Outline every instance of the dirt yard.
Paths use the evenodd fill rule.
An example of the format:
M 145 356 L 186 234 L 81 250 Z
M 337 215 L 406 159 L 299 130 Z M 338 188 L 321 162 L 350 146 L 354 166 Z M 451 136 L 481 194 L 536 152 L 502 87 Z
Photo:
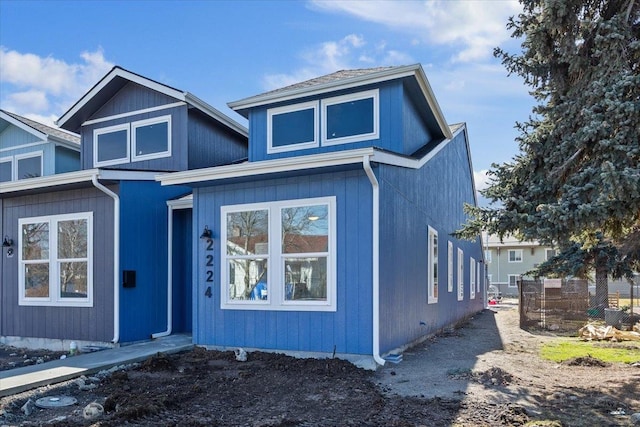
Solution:
M 498 307 L 481 312 L 464 325 L 432 338 L 404 353 L 404 360 L 398 364 L 389 363 L 375 372 L 362 370 L 342 360 L 305 360 L 267 353 L 249 353 L 247 362 L 237 361 L 233 352 L 208 351 L 201 348 L 171 356 L 157 356 L 141 364 L 100 373 L 94 376 L 34 390 L 0 399 L 0 425 L 109 426 L 131 425 L 142 426 L 175 425 L 231 426 L 522 426 L 633 426 L 631 414 L 640 412 L 640 364 L 601 366 L 592 358 L 559 364 L 539 359 L 538 350 L 543 341 L 556 339 L 549 335 L 534 335 L 519 329 L 516 306 Z M 59 355 L 22 353 L 6 348 L 0 351 L 0 369 L 10 369 L 27 359 Z M 53 396 L 69 397 L 78 400 L 74 405 L 42 410 L 33 404 L 37 399 Z M 105 412 L 87 420 L 83 416 L 83 409 L 92 402 L 100 404 Z

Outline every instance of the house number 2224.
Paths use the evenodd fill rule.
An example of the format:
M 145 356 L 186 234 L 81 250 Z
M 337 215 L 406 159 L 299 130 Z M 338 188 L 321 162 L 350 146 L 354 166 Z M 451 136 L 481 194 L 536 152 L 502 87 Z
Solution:
M 205 278 L 207 289 L 206 287 L 205 296 L 211 298 L 212 294 L 211 284 L 213 283 L 213 254 L 209 253 L 213 251 L 213 239 L 207 239 L 205 251 L 205 268 L 206 266 L 205 274 Z

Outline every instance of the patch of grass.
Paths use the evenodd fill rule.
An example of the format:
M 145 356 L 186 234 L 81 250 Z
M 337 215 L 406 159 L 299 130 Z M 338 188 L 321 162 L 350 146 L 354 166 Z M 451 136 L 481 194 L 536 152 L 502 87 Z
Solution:
M 628 341 L 615 343 L 609 342 L 599 342 L 595 341 L 587 342 L 574 339 L 564 339 L 544 344 L 541 349 L 541 357 L 557 362 L 562 362 L 573 358 L 590 356 L 605 362 L 614 363 L 634 363 L 640 361 L 640 342 L 632 342 Z

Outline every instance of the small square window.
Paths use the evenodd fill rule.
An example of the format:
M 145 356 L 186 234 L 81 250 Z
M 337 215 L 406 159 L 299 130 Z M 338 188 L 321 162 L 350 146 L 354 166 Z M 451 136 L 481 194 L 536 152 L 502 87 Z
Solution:
M 129 123 L 94 130 L 94 166 L 104 166 L 127 162 L 129 161 Z
M 322 146 L 354 142 L 379 138 L 379 92 L 377 89 L 369 91 L 335 97 L 322 100 Z
M 557 251 L 554 249 L 545 249 L 545 260 L 548 260 L 557 255 Z
M 163 116 L 150 119 L 138 121 L 132 123 L 132 161 L 138 161 L 170 156 L 171 154 L 171 116 Z
M 518 275 L 510 275 L 512 274 L 508 275 L 508 287 L 513 288 L 517 287 L 517 284 L 520 276 Z

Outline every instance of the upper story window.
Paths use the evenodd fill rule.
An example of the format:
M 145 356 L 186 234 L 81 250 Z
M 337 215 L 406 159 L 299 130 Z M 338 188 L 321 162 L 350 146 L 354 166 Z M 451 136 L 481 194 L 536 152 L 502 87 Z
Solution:
M 339 144 L 379 138 L 379 115 L 378 104 L 379 90 L 372 90 L 355 94 L 345 95 L 322 100 L 322 145 L 328 145 Z
M 171 155 L 171 116 L 167 115 L 98 129 L 94 129 L 94 166 L 104 166 L 167 157 Z
M 267 110 L 267 153 L 275 153 L 354 142 L 379 138 L 379 90 L 368 91 L 334 97 L 320 100 L 273 108 Z
M 92 306 L 92 282 L 93 250 L 92 212 L 19 219 L 20 233 L 18 247 L 20 268 L 18 280 L 19 286 L 19 305 L 54 306 Z
M 225 206 L 221 208 L 222 251 L 221 286 L 222 308 L 227 309 L 319 311 L 336 311 L 336 255 L 335 242 L 336 230 L 335 197 L 327 197 L 245 205 Z
M 521 249 L 511 249 L 509 250 L 508 251 L 508 262 L 512 263 L 513 262 L 522 262 L 523 260 L 523 250 Z
M 557 255 L 557 253 L 555 249 L 547 249 L 549 248 L 545 249 L 545 260 L 547 261 Z
M 305 103 L 269 109 L 267 114 L 268 116 L 267 128 L 268 142 L 268 153 L 274 153 L 299 149 L 313 148 L 318 146 L 318 103 L 315 101 Z
M 43 151 L 38 151 L 7 157 L 0 158 L 0 182 L 6 182 L 14 180 L 26 179 L 43 176 Z

